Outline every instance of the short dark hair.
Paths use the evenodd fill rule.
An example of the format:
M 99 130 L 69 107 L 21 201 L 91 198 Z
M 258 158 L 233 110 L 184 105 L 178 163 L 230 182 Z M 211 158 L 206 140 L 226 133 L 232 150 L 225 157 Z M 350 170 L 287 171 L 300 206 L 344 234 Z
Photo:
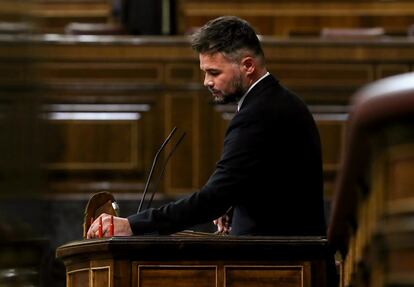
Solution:
M 236 61 L 240 60 L 243 55 L 243 51 L 248 51 L 254 54 L 252 55 L 260 58 L 264 62 L 264 54 L 259 40 L 254 30 L 248 22 L 235 16 L 222 16 L 208 22 L 191 36 L 191 47 L 197 52 L 203 54 L 213 54 L 219 52 L 231 60 Z

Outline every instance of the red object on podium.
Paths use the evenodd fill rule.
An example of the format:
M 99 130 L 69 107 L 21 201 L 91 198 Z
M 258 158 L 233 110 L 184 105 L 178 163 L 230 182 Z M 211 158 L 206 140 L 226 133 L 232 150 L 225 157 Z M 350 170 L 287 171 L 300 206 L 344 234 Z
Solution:
M 114 235 L 114 219 L 112 215 L 111 218 L 109 230 L 110 236 L 113 237 Z
M 102 219 L 102 215 L 100 218 L 99 216 L 99 220 L 98 233 L 98 238 L 102 238 L 103 232 Z

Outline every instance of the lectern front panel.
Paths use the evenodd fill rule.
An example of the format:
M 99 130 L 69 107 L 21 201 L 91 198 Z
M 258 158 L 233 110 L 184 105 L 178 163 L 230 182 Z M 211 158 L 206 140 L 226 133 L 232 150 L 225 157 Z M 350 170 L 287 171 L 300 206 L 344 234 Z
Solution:
M 225 266 L 225 287 L 246 287 L 250 286 L 271 287 L 277 286 L 290 287 L 300 287 L 309 286 L 308 284 L 304 285 L 304 270 L 303 266 L 297 266 L 291 265 L 293 266 Z
M 92 283 L 92 287 L 109 286 L 107 287 L 112 286 L 110 281 L 111 281 L 110 271 L 110 267 L 109 266 L 105 267 L 97 267 L 91 268 L 92 276 L 91 275 Z
M 68 243 L 58 249 L 57 256 L 63 259 L 67 267 L 68 287 L 207 287 L 325 287 L 332 286 L 327 281 L 326 267 L 331 257 L 324 238 L 270 237 L 220 237 L 216 235 L 174 235 L 176 236 L 117 237 Z
M 73 287 L 88 286 L 89 284 L 89 268 L 85 268 L 87 269 L 80 269 L 72 271 L 68 271 L 67 274 L 67 287 Z
M 210 287 L 217 286 L 217 271 L 216 266 L 178 265 L 138 265 L 138 287 L 156 287 L 160 286 L 177 287 Z

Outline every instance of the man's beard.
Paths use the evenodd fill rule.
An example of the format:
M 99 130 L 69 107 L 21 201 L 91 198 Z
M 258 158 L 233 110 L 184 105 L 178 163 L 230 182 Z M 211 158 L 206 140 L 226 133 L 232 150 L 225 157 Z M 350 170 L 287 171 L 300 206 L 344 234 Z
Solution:
M 240 75 L 239 76 L 235 78 L 232 82 L 233 92 L 226 94 L 222 94 L 219 96 L 214 96 L 215 93 L 220 92 L 220 91 L 208 88 L 213 95 L 213 97 L 214 103 L 219 104 L 237 103 L 243 96 L 245 92 L 245 89 L 243 88 L 242 79 Z

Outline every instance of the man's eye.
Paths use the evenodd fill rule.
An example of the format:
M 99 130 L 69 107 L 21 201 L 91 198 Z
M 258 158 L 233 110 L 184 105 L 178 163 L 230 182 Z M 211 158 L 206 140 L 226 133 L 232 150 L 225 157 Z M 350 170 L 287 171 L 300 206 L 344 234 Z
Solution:
M 219 72 L 217 71 L 212 71 L 208 73 L 211 74 L 209 75 L 215 76 L 219 75 Z

